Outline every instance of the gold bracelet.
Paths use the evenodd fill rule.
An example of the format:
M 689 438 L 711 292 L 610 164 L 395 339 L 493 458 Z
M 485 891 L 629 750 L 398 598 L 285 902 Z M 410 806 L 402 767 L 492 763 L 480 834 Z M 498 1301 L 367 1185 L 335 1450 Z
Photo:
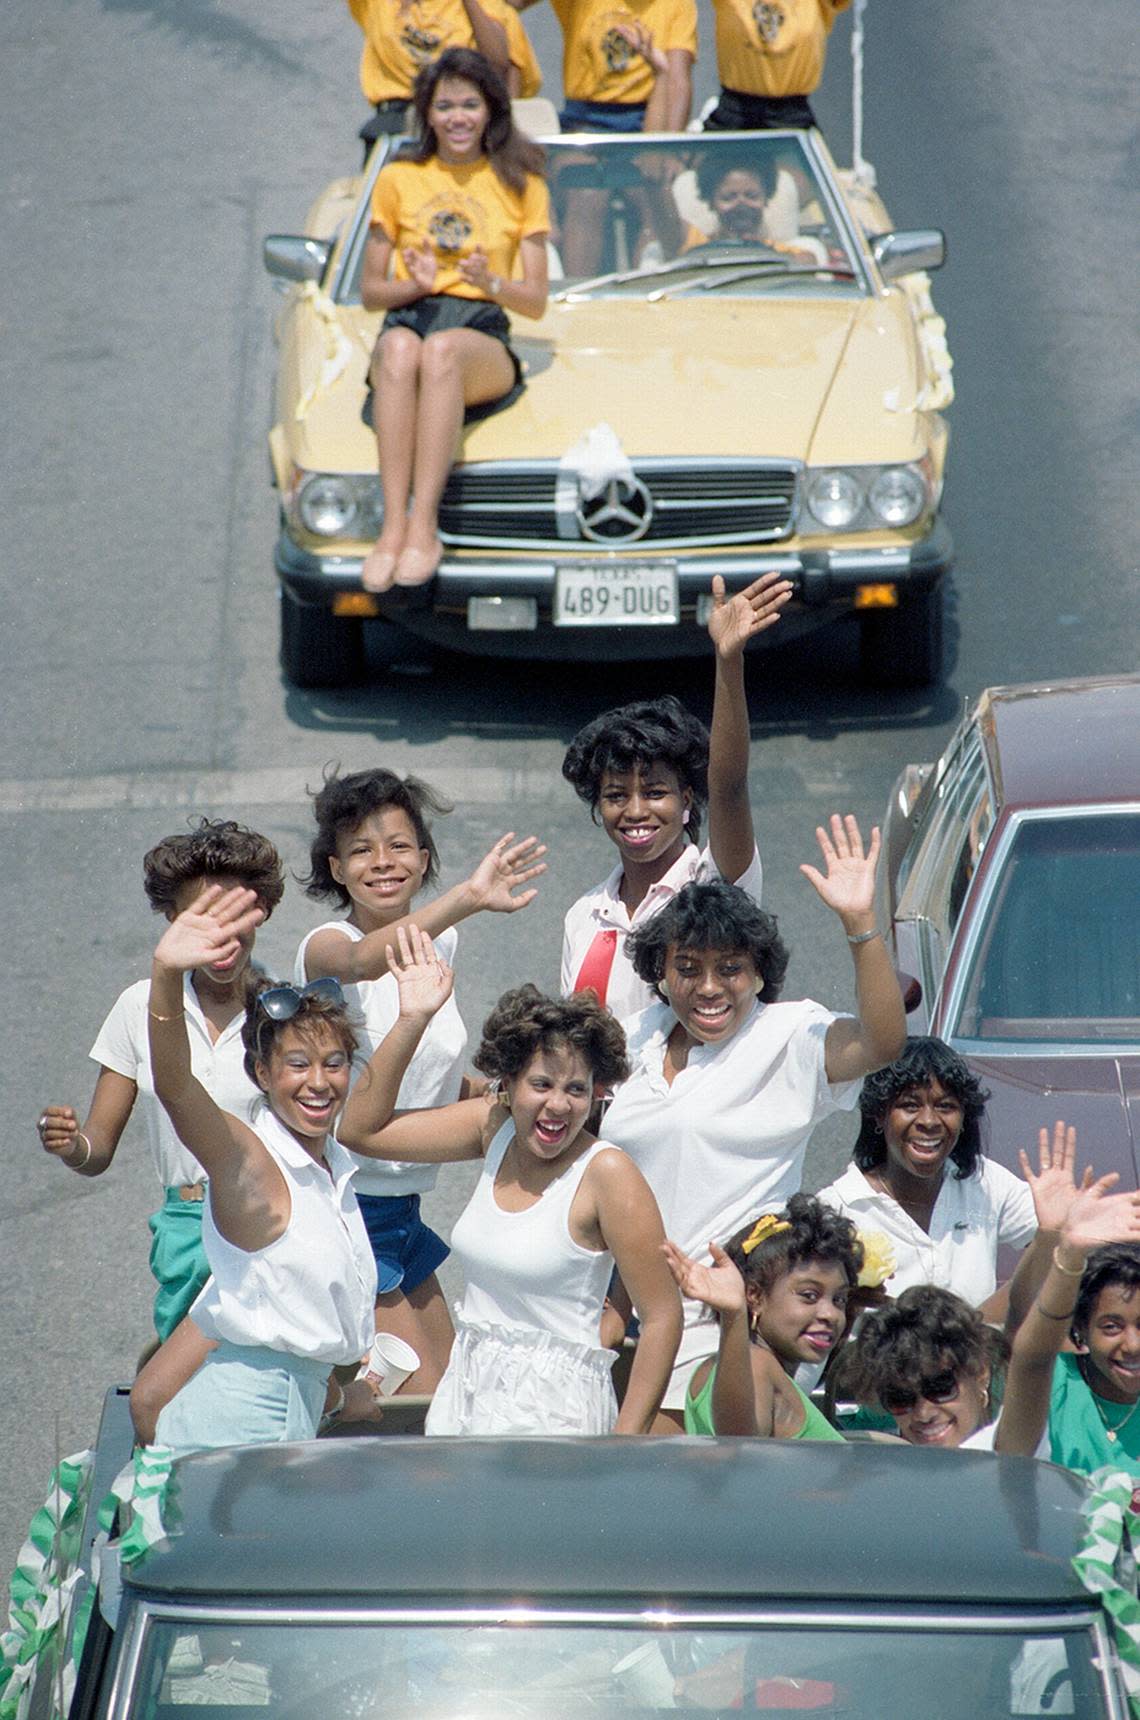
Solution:
M 161 1014 L 148 1007 L 148 1014 L 150 1018 L 162 1023 L 169 1023 L 184 1018 L 185 1013 L 184 1009 L 174 1014 L 167 1015 Z
M 1085 1268 L 1074 1269 L 1066 1267 L 1059 1258 L 1059 1244 L 1053 1250 L 1052 1260 L 1055 1269 L 1063 1275 L 1078 1279 L 1083 1277 Z
M 1039 1313 L 1045 1318 L 1056 1321 L 1071 1321 L 1073 1314 L 1073 1310 L 1063 1313 L 1052 1312 L 1045 1309 L 1039 1300 L 1036 1300 L 1035 1305 Z
M 91 1156 L 92 1149 L 90 1141 L 82 1131 L 78 1131 L 77 1136 L 78 1141 L 82 1143 L 86 1150 L 84 1158 L 77 1163 L 65 1161 L 72 1170 L 81 1171 L 87 1164 Z

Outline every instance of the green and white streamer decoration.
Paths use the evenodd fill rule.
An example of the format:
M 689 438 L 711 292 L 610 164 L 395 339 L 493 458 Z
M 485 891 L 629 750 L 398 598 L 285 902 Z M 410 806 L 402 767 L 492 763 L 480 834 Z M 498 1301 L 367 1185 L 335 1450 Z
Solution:
M 1114 1638 L 1132 1714 L 1140 1720 L 1140 1601 L 1137 1597 L 1135 1547 L 1140 1547 L 1140 1516 L 1132 1506 L 1136 1476 L 1107 1466 L 1089 1476 L 1091 1492 L 1083 1508 L 1088 1525 L 1085 1540 L 1072 1563 L 1083 1585 L 1100 1599 L 1111 1620 Z
M 82 1574 L 78 1561 L 83 1523 L 93 1464 L 93 1453 L 87 1450 L 63 1460 L 53 1473 L 48 1497 L 32 1519 L 27 1540 L 21 1548 L 11 1580 L 8 1627 L 0 1639 L 0 1720 L 23 1720 L 30 1702 L 37 1668 L 47 1655 L 58 1658 L 58 1693 L 65 1713 L 74 1689 L 77 1652 L 66 1650 L 73 1592 Z
M 8 1627 L 0 1638 L 0 1720 L 25 1720 L 39 1668 L 45 1664 L 53 1667 L 50 1720 L 62 1720 L 70 1705 L 102 1560 L 111 1556 L 128 1565 L 168 1536 L 162 1513 L 174 1454 L 166 1447 L 154 1446 L 137 1450 L 116 1479 L 98 1511 L 99 1530 L 93 1546 L 92 1582 L 73 1618 L 74 1590 L 85 1574 L 80 1562 L 82 1534 L 94 1463 L 94 1452 L 84 1451 L 62 1461 L 53 1474 L 48 1497 L 34 1517 L 11 1579 Z M 123 1531 L 115 1541 L 109 1538 L 119 1508 Z

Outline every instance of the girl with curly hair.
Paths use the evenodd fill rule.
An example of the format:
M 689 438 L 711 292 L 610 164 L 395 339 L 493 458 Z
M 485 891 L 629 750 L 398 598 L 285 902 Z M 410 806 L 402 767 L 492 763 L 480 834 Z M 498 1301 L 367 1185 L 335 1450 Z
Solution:
M 356 1153 L 433 1163 L 483 1159 L 482 1171 L 472 1199 L 454 1227 L 451 1246 L 466 1279 L 451 1358 L 428 1415 L 428 1434 L 647 1433 L 653 1424 L 681 1330 L 680 1304 L 663 1255 L 664 1232 L 653 1194 L 626 1155 L 584 1128 L 597 1090 L 625 1078 L 627 1066 L 622 1028 L 591 996 L 554 1001 L 527 985 L 505 994 L 487 1020 L 475 1063 L 502 1091 L 424 1112 L 396 1114 L 396 1099 L 404 1070 L 428 1023 L 450 995 L 453 976 L 430 942 L 415 926 L 398 932 L 399 955 L 388 958 L 399 985 L 400 1015 L 350 1096 L 338 1134 Z M 615 1355 L 601 1344 L 601 1323 L 607 1288 L 616 1263 L 641 1320 L 641 1337 L 620 1414 L 609 1374 Z
M 866 850 L 855 818 L 836 815 L 817 834 L 826 870 L 807 865 L 800 868 L 843 929 L 854 972 L 857 1014 L 839 1016 L 810 1000 L 778 1002 L 789 959 L 775 920 L 742 891 L 720 880 L 689 884 L 630 940 L 634 971 L 656 990 L 658 1002 L 629 1026 L 631 1077 L 618 1092 L 606 1118 L 607 1134 L 639 1164 L 658 1201 L 668 1232 L 687 1255 L 708 1264 L 708 1239 L 732 1235 L 757 1209 L 776 1210 L 799 1186 L 806 1146 L 817 1123 L 834 1111 L 853 1107 L 860 1078 L 898 1055 L 905 1040 L 905 1015 L 896 975 L 874 918 L 874 880 L 880 841 L 876 829 Z M 680 1428 L 688 1377 L 716 1349 L 715 1334 L 698 1302 L 685 1302 L 685 1329 L 663 1407 L 660 1431 Z
M 159 1340 L 166 1339 L 187 1312 L 210 1273 L 201 1241 L 206 1172 L 190 1147 L 181 1141 L 156 1095 L 147 1030 L 148 981 L 141 979 L 121 993 L 100 1029 L 89 1056 L 100 1070 L 82 1127 L 71 1104 L 48 1104 L 38 1120 L 42 1147 L 82 1177 L 99 1177 L 111 1168 L 121 1137 L 137 1105 L 145 1128 L 154 1170 L 164 1191 L 163 1205 L 152 1215 L 150 1266 L 157 1284 L 153 1318 Z M 280 858 L 271 840 L 234 822 L 202 818 L 192 830 L 167 836 L 148 851 L 143 862 L 144 888 L 152 909 L 172 922 L 212 883 L 252 890 L 264 922 L 281 899 L 285 885 Z M 241 1035 L 254 941 L 252 926 L 225 959 L 208 961 L 183 976 L 182 991 L 193 1073 L 224 1109 L 245 1116 L 258 1093 L 245 1067 Z
M 821 1198 L 865 1228 L 886 1233 L 896 1256 L 896 1270 L 886 1287 L 895 1296 L 915 1284 L 938 1284 L 977 1306 L 986 1303 L 996 1290 L 998 1250 L 1004 1246 L 1024 1249 L 1038 1234 L 1032 1194 L 1026 1182 L 984 1155 L 982 1123 L 989 1094 L 963 1059 L 939 1039 L 912 1037 L 897 1060 L 866 1077 L 858 1099 L 862 1123 L 849 1167 L 837 1180 L 818 1192 Z M 1055 1239 L 1053 1223 L 1046 1229 L 1049 1248 Z
M 789 581 L 770 573 L 729 598 L 721 575 L 714 578 L 709 630 L 717 659 L 711 733 L 672 696 L 634 703 L 603 713 L 574 736 L 561 770 L 619 852 L 619 861 L 607 878 L 577 900 L 565 917 L 561 980 L 563 995 L 590 990 L 624 1023 L 654 1002 L 653 989 L 633 972 L 628 939 L 690 882 L 719 876 L 736 883 L 759 903 L 763 875 L 754 833 L 748 783 L 749 724 L 744 675 L 744 653 L 748 642 L 775 624 L 792 593 Z M 707 804 L 709 815 L 709 845 L 701 846 L 701 822 Z
M 379 767 L 343 775 L 330 771 L 313 799 L 316 825 L 305 892 L 319 900 L 334 901 L 347 914 L 315 927 L 300 943 L 293 972 L 296 985 L 329 976 L 342 983 L 361 1044 L 363 1065 L 395 1022 L 399 1007 L 396 981 L 388 971 L 387 953 L 399 925 L 413 915 L 417 926 L 436 940 L 441 960 L 454 964 L 458 923 L 476 912 L 512 913 L 527 906 L 537 893 L 530 883 L 545 870 L 535 839 L 500 838 L 467 880 L 423 903 L 422 895 L 438 878 L 439 857 L 430 821 L 451 809 L 427 783 Z M 431 1163 L 388 1163 L 359 1159 L 355 1187 L 379 1271 L 375 1326 L 409 1343 L 421 1363 L 402 1388 L 410 1394 L 434 1390 L 446 1364 L 453 1334 L 437 1271 L 449 1253 L 446 1244 L 421 1218 L 421 1197 L 435 1186 L 437 1170 Z M 430 1021 L 404 1074 L 398 1098 L 399 1110 L 430 1109 L 466 1096 L 467 1029 L 452 997 Z
M 836 1440 L 843 1437 L 798 1387 L 793 1376 L 801 1363 L 826 1363 L 845 1331 L 847 1300 L 858 1281 L 864 1252 L 854 1225 L 809 1195 L 793 1195 L 782 1211 L 765 1213 L 736 1232 L 723 1246 L 711 1243 L 712 1265 L 700 1265 L 671 1242 L 666 1242 L 666 1254 L 681 1292 L 718 1314 L 720 1333 L 718 1355 L 701 1363 L 691 1377 L 683 1411 L 686 1434 L 737 1434 L 779 1438 Z

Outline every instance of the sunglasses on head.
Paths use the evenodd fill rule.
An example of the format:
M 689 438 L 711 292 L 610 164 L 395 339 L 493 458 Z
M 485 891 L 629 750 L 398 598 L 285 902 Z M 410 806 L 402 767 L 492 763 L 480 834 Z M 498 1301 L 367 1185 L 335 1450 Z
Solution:
M 271 1019 L 278 1022 L 289 1020 L 299 1012 L 305 999 L 311 997 L 322 998 L 337 1004 L 344 1004 L 344 994 L 340 983 L 335 977 L 327 976 L 313 980 L 300 989 L 287 984 L 266 989 L 259 994 L 256 1001 L 259 1010 Z
M 946 1370 L 940 1374 L 920 1380 L 918 1391 L 887 1389 L 880 1394 L 880 1400 L 887 1413 L 897 1416 L 911 1411 L 919 1398 L 935 1404 L 944 1404 L 955 1400 L 959 1396 L 960 1384 L 958 1374 L 953 1370 Z

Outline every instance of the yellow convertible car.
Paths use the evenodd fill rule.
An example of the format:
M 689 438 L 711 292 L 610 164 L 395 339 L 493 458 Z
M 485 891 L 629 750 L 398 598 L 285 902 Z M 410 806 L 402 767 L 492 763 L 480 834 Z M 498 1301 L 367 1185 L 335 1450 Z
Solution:
M 340 685 L 360 675 L 367 626 L 373 658 L 411 661 L 436 647 L 526 661 L 668 658 L 700 651 L 714 573 L 733 591 L 772 569 L 792 579 L 795 594 L 777 633 L 784 639 L 842 616 L 857 621 L 863 674 L 874 685 L 921 685 L 938 678 L 942 651 L 942 581 L 951 563 L 951 537 L 939 514 L 948 434 L 942 411 L 953 397 L 943 323 L 931 305 L 927 272 L 944 258 L 939 231 L 894 232 L 874 191 L 837 171 L 818 132 L 551 137 L 548 142 L 551 298 L 543 320 L 513 325 L 528 384 L 515 405 L 468 428 L 440 510 L 445 559 L 430 587 L 371 595 L 360 586 L 361 558 L 378 533 L 381 507 L 374 436 L 362 418 L 368 363 L 381 318 L 360 306 L 359 283 L 373 179 L 398 140 L 381 139 L 362 177 L 332 184 L 310 212 L 305 234 L 266 239 L 265 263 L 287 294 L 276 325 L 280 356 L 270 448 L 282 519 L 277 545 L 283 670 L 297 685 Z

